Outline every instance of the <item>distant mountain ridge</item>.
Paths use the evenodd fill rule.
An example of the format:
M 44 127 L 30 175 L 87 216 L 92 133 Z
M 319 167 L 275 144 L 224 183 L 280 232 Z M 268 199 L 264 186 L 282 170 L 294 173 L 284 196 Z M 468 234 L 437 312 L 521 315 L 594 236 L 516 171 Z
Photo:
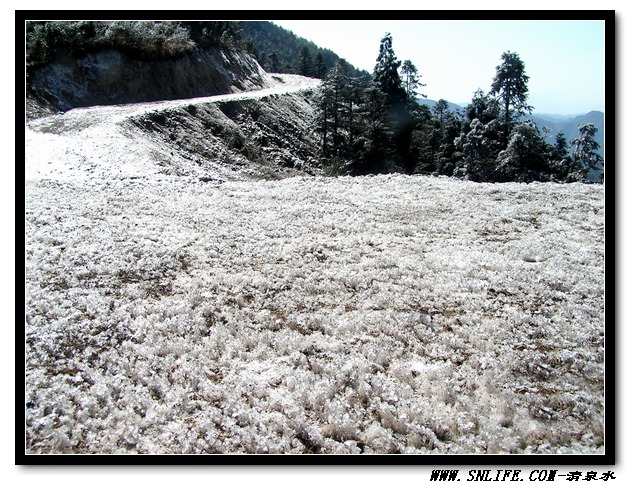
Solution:
M 571 119 L 580 116 L 587 114 L 585 113 L 562 114 L 548 113 L 536 113 L 537 116 L 542 118 L 549 119 L 554 121 Z
M 447 101 L 448 106 L 450 111 L 455 112 L 460 112 L 465 113 L 465 107 L 458 104 Z M 430 99 L 421 98 L 417 100 L 418 104 L 427 106 L 432 109 L 437 103 L 437 101 Z

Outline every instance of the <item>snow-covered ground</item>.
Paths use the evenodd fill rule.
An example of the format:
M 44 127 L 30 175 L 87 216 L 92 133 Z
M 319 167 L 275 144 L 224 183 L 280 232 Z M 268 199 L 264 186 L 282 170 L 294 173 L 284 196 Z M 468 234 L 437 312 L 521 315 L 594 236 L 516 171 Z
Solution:
M 403 175 L 356 178 L 297 177 L 276 181 L 232 181 L 204 184 L 195 177 L 166 176 L 157 169 L 148 144 L 117 131 L 99 147 L 96 124 L 72 133 L 70 120 L 81 121 L 80 113 L 56 120 L 66 128 L 50 133 L 27 129 L 25 333 L 26 371 L 26 449 L 28 453 L 595 453 L 604 453 L 604 186 L 575 184 L 479 184 L 453 179 Z

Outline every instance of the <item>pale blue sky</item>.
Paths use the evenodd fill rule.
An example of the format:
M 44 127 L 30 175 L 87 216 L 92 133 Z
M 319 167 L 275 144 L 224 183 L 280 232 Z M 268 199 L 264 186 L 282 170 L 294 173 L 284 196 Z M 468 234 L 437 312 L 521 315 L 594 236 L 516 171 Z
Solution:
M 459 104 L 468 104 L 478 87 L 488 92 L 502 53 L 509 50 L 517 53 L 524 62 L 529 81 L 529 103 L 539 113 L 576 114 L 596 110 L 604 111 L 604 21 L 558 21 L 542 20 L 520 21 L 399 20 L 395 21 L 361 20 L 348 21 L 298 20 L 273 22 L 300 36 L 332 50 L 357 67 L 372 72 L 375 64 L 381 38 L 387 31 L 392 34 L 394 50 L 399 60 L 411 60 L 422 75 L 421 81 L 427 85 L 422 92 L 432 99 L 443 98 Z

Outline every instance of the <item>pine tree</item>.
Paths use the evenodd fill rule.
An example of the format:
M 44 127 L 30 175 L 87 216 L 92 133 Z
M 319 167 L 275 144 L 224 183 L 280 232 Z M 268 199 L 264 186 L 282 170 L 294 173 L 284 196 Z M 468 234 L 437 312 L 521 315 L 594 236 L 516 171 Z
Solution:
M 315 77 L 319 78 L 320 79 L 324 79 L 327 73 L 327 68 L 324 61 L 323 56 L 321 52 L 318 52 L 316 57 L 315 64 L 315 71 L 314 73 Z
M 277 54 L 274 50 L 269 56 L 269 65 L 272 73 L 277 73 L 281 72 L 281 67 L 279 59 Z
M 447 101 L 441 98 L 432 109 L 434 120 L 434 125 L 432 139 L 435 148 L 433 164 L 436 172 L 443 174 L 452 174 L 453 169 L 452 158 L 455 151 L 454 140 L 457 136 L 461 128 L 460 120 L 456 116 L 450 109 Z
M 594 137 L 598 130 L 593 123 L 586 123 L 578 127 L 579 136 L 572 141 L 572 157 L 575 163 L 578 164 L 578 169 L 582 179 L 586 179 L 588 175 L 589 171 L 600 171 L 600 180 L 603 180 L 603 158 L 597 152 L 599 146 Z
M 360 107 L 363 102 L 363 87 L 360 79 L 347 76 L 346 79 L 347 84 L 344 93 L 343 125 L 346 132 L 346 144 L 344 154 L 348 159 L 354 157 L 354 147 L 356 138 L 361 130 L 359 117 Z
M 415 161 L 409 151 L 413 126 L 413 120 L 409 103 L 409 98 L 403 86 L 398 70 L 401 64 L 393 51 L 391 34 L 387 33 L 382 39 L 379 49 L 379 53 L 373 75 L 374 82 L 384 95 L 389 117 L 389 126 L 394 135 L 394 140 L 396 159 L 391 162 L 395 165 L 401 164 L 408 173 L 412 173 L 415 169 Z
M 504 136 L 503 141 L 504 147 L 507 147 L 509 136 L 513 126 L 513 121 L 526 113 L 531 113 L 533 108 L 527 105 L 528 89 L 527 83 L 530 77 L 525 74 L 525 67 L 524 63 L 517 54 L 507 51 L 502 54 L 501 58 L 503 62 L 496 69 L 496 74 L 492 83 L 490 94 L 495 95 L 502 101 L 503 115 L 503 122 Z
M 531 121 L 516 124 L 512 131 L 507 148 L 499 153 L 497 160 L 497 176 L 499 181 L 514 181 L 525 182 L 549 180 L 551 170 L 549 166 L 549 157 L 551 148 L 540 133 L 535 123 Z
M 313 63 L 311 55 L 309 50 L 307 46 L 304 46 L 301 51 L 299 58 L 298 69 L 298 73 L 301 75 L 310 77 L 314 75 Z
M 340 59 L 326 77 L 321 86 L 319 95 L 316 101 L 317 115 L 316 129 L 322 139 L 322 147 L 321 151 L 326 160 L 325 164 L 340 167 L 348 160 L 352 158 L 354 142 L 359 130 L 359 124 L 356 119 L 362 95 L 358 80 L 349 77 L 349 65 Z
M 251 39 L 247 39 L 244 44 L 244 48 L 246 52 L 250 53 L 254 58 L 258 58 L 258 52 L 253 41 Z
M 339 157 L 342 150 L 343 140 L 343 133 L 342 128 L 343 114 L 345 102 L 345 90 L 347 83 L 346 77 L 344 71 L 343 66 L 338 62 L 329 74 L 327 80 L 331 87 L 332 101 L 332 107 L 331 111 L 332 117 L 332 151 L 335 157 Z
M 433 114 L 436 118 L 438 123 L 440 126 L 444 125 L 445 119 L 450 112 L 448 103 L 445 99 L 440 99 L 435 104 L 432 109 Z
M 462 123 L 460 136 L 454 139 L 454 148 L 458 152 L 453 154 L 454 164 L 453 174 L 473 180 L 488 181 L 495 180 L 496 159 L 501 149 L 501 136 L 499 117 L 499 107 L 496 99 L 486 94 L 479 88 L 475 93 L 471 102 L 466 109 L 466 117 Z
M 333 92 L 331 84 L 328 80 L 324 80 L 320 87 L 315 103 L 316 114 L 315 129 L 316 133 L 320 135 L 321 141 L 321 154 L 325 162 L 329 154 L 329 143 L 330 127 L 329 129 L 330 118 L 333 108 Z
M 382 39 L 379 49 L 379 53 L 373 75 L 374 81 L 376 84 L 386 96 L 387 104 L 391 106 L 395 105 L 407 99 L 407 94 L 403 88 L 401 79 L 398 72 L 401 62 L 397 58 L 393 50 L 392 43 L 392 37 L 390 33 L 386 33 Z
M 432 173 L 436 171 L 437 167 L 435 163 L 438 146 L 436 136 L 439 130 L 436 125 L 435 119 L 430 108 L 426 105 L 419 105 L 413 114 L 414 122 L 414 127 L 411 137 L 410 152 L 415 162 L 414 173 Z
M 478 119 L 481 123 L 486 124 L 493 120 L 497 119 L 499 115 L 499 108 L 496 100 L 488 95 L 484 94 L 483 90 L 479 89 L 475 92 L 471 102 L 466 109 L 466 115 L 468 123 L 464 126 L 469 126 L 474 119 Z
M 493 181 L 495 178 L 495 173 L 497 157 L 500 150 L 500 127 L 499 123 L 496 119 L 492 120 L 487 123 L 483 123 L 479 118 L 475 118 L 470 124 L 467 132 L 462 132 L 460 136 L 454 140 L 455 148 L 461 153 L 461 157 L 454 170 L 454 175 L 477 181 Z
M 374 174 L 391 172 L 396 170 L 393 160 L 395 156 L 393 148 L 393 134 L 390 127 L 387 100 L 386 96 L 375 82 L 371 82 L 366 89 L 364 101 L 359 108 L 360 121 L 362 128 L 353 144 L 354 157 L 349 166 L 349 173 L 356 175 Z
M 565 158 L 569 156 L 568 143 L 565 136 L 562 131 L 556 134 L 555 143 L 552 152 L 552 157 L 556 159 L 561 159 Z
M 418 95 L 424 98 L 428 97 L 424 94 L 418 94 L 417 91 L 418 87 L 424 87 L 427 85 L 422 83 L 418 80 L 421 76 L 413 63 L 409 60 L 405 60 L 402 64 L 402 68 L 401 69 L 403 85 L 408 98 L 412 100 L 415 99 Z
M 571 175 L 574 171 L 574 167 L 575 165 L 569 154 L 568 143 L 563 132 L 559 132 L 555 138 L 555 143 L 551 147 L 549 157 L 549 164 L 552 172 L 555 178 L 560 181 L 569 180 L 573 177 Z

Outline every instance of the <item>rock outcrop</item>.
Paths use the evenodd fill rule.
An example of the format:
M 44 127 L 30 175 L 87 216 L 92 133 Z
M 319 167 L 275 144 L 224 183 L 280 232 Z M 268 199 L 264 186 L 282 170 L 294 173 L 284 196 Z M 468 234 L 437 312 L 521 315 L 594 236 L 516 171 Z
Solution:
M 80 57 L 75 57 L 68 54 L 60 55 L 52 62 L 29 73 L 29 96 L 54 110 L 64 111 L 77 107 L 118 104 L 199 97 L 261 89 L 269 85 L 270 78 L 254 59 L 245 53 L 216 48 L 199 50 L 182 58 L 153 61 L 143 61 L 132 58 L 116 50 L 106 50 Z

